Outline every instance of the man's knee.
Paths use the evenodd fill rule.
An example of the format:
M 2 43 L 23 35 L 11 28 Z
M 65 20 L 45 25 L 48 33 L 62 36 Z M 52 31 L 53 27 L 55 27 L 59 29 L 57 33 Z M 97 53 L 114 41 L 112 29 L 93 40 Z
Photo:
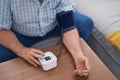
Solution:
M 6 48 L 0 45 L 0 63 L 6 61 L 8 61 L 9 60 L 17 57 L 17 55 L 13 53 L 13 52 Z
M 87 16 L 83 15 L 78 12 L 74 12 L 75 22 L 76 20 L 76 26 L 79 32 L 79 33 L 81 36 L 82 37 L 86 40 L 87 40 L 90 35 L 91 34 L 94 27 L 94 25 L 92 19 Z

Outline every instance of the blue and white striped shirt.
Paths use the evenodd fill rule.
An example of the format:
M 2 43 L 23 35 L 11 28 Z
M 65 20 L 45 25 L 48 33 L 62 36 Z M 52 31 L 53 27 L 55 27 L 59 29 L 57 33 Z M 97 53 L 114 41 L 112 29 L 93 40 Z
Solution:
M 24 35 L 34 37 L 39 36 L 43 36 L 48 32 L 55 28 L 57 24 L 56 18 L 56 14 L 62 11 L 64 11 L 73 10 L 73 6 L 74 4 L 72 0 L 43 0 L 43 1 L 42 5 L 39 1 L 40 0 L 0 0 L 0 29 L 6 29 L 10 30 L 12 29 L 17 32 Z

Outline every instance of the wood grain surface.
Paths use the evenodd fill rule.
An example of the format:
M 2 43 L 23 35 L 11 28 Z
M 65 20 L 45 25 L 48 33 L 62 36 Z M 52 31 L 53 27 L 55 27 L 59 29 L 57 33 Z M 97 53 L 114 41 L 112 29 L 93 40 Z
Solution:
M 81 40 L 82 46 L 85 54 L 88 58 L 90 61 L 91 67 L 91 71 L 87 77 L 83 77 L 77 76 L 77 75 L 73 73 L 74 68 L 75 69 L 72 57 L 71 56 L 67 50 L 64 47 L 63 52 L 61 56 L 58 60 L 58 66 L 54 69 L 47 71 L 43 71 L 40 66 L 37 68 L 31 65 L 22 59 L 20 58 L 15 59 L 2 63 L 0 63 L 0 80 L 118 80 L 115 77 L 101 61 L 90 48 L 83 40 Z M 60 45 L 58 45 L 53 47 L 52 47 L 45 50 L 44 51 L 50 50 L 54 53 L 57 54 L 59 53 Z

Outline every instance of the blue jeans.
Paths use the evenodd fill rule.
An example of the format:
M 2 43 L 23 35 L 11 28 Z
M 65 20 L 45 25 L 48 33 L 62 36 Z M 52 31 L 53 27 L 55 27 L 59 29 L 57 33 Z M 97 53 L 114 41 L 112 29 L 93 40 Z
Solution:
M 81 37 L 85 40 L 87 40 L 92 32 L 93 28 L 93 24 L 92 20 L 88 17 L 77 12 L 74 12 L 74 14 L 76 22 L 76 26 L 79 32 L 80 36 Z M 20 34 L 16 32 L 14 32 L 19 41 L 25 46 L 28 47 L 30 47 L 34 44 L 39 41 L 41 41 L 50 37 L 53 37 L 60 36 L 61 32 L 61 29 L 58 27 L 56 27 L 56 28 L 48 33 L 43 37 L 28 37 Z M 6 48 L 1 45 L 0 46 L 0 62 L 2 62 L 12 59 L 19 57 L 18 56 L 10 50 Z M 59 34 L 56 34 L 57 33 Z

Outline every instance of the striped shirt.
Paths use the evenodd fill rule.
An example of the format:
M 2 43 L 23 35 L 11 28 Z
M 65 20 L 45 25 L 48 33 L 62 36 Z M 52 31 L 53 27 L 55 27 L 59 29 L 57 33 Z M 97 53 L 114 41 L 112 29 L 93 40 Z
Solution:
M 57 24 L 56 18 L 56 14 L 63 11 L 73 10 L 73 8 L 74 4 L 72 0 L 43 0 L 42 4 L 38 1 L 40 0 L 0 0 L 0 29 L 6 29 L 11 30 L 11 29 L 21 34 L 28 36 L 34 37 L 39 36 L 43 36 L 47 33 L 55 28 Z

